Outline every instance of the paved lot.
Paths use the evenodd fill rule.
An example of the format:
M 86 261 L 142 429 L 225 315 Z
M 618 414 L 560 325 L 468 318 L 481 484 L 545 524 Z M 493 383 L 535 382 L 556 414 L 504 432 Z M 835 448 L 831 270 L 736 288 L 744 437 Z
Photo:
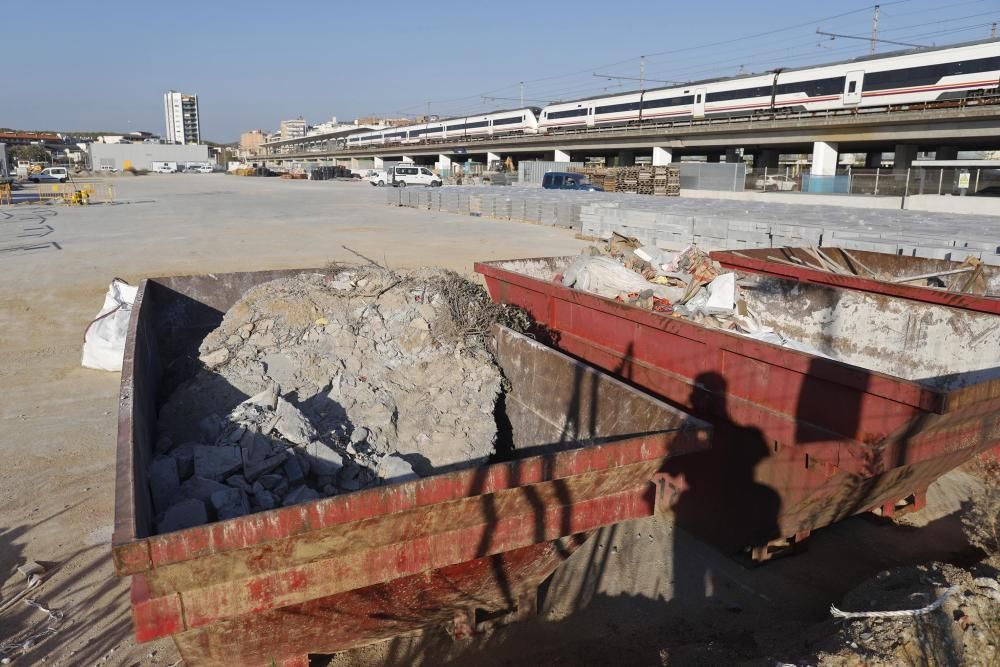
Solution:
M 53 574 L 35 594 L 36 600 L 67 615 L 61 630 L 38 645 L 18 663 L 75 664 L 172 664 L 178 657 L 168 641 L 137 646 L 132 642 L 127 585 L 114 578 L 109 556 L 114 504 L 114 450 L 119 375 L 79 367 L 83 331 L 101 304 L 108 282 L 116 275 L 134 283 L 145 276 L 316 266 L 354 258 L 343 246 L 398 267 L 437 265 L 471 273 L 473 260 L 574 253 L 585 245 L 565 230 L 384 206 L 384 193 L 364 183 L 286 181 L 213 175 L 169 175 L 114 179 L 118 204 L 109 207 L 21 206 L 0 209 L 0 541 L 0 601 L 23 586 L 13 568 L 27 558 L 44 563 Z M 673 531 L 668 522 L 657 518 L 608 530 L 575 557 L 553 585 L 541 620 L 455 646 L 434 634 L 427 639 L 409 639 L 339 657 L 344 664 L 382 662 L 438 664 L 448 659 L 480 664 L 515 664 L 530 656 L 566 657 L 565 664 L 592 664 L 619 656 L 625 664 L 659 664 L 668 600 L 684 602 L 678 581 L 693 578 L 699 582 L 689 599 L 723 621 L 738 618 L 722 606 L 729 600 L 748 610 L 781 607 L 777 620 L 793 625 L 822 618 L 826 606 L 856 582 L 893 563 L 948 556 L 963 546 L 951 515 L 957 507 L 965 480 L 960 476 L 935 491 L 924 532 L 854 519 L 817 534 L 811 553 L 752 571 Z M 40 611 L 23 605 L 0 617 L 0 641 L 45 618 Z

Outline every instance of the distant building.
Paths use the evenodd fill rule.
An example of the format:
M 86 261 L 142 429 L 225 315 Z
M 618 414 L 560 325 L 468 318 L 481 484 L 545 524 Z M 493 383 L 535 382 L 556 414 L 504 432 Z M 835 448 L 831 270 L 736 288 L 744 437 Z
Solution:
M 10 132 L 0 132 L 0 141 L 10 146 L 34 144 L 58 144 L 62 143 L 62 138 L 56 134 L 12 131 Z
M 352 126 L 353 124 L 338 122 L 335 116 L 328 121 L 309 127 L 306 135 L 308 136 L 318 134 L 323 134 L 338 131 Z
M 94 171 L 109 170 L 119 171 L 130 168 L 150 170 L 153 162 L 174 162 L 185 164 L 190 162 L 205 163 L 210 162 L 208 145 L 192 145 L 137 143 L 104 144 L 95 142 L 89 145 L 90 163 Z
M 247 158 L 256 156 L 264 152 L 260 147 L 267 141 L 268 135 L 264 130 L 260 129 L 242 133 L 240 137 L 239 150 L 239 154 L 240 158 Z
M 282 140 L 302 138 L 306 135 L 306 122 L 301 116 L 297 119 L 281 121 L 280 126 L 280 136 Z
M 164 96 L 165 117 L 166 131 L 165 138 L 168 142 L 178 144 L 197 144 L 201 142 L 198 96 L 172 91 L 168 91 Z

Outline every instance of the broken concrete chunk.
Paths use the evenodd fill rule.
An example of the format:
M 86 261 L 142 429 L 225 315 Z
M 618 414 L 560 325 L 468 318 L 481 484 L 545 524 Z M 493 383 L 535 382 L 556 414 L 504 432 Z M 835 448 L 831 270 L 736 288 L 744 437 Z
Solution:
M 229 488 L 223 491 L 218 491 L 212 494 L 211 501 L 219 520 L 229 519 L 247 515 L 250 511 L 249 503 L 246 492 L 239 488 Z
M 292 505 L 319 499 L 320 495 L 314 490 L 304 485 L 300 485 L 291 489 L 285 497 L 282 504 L 286 507 Z
M 260 462 L 273 454 L 271 439 L 266 436 L 259 434 L 254 434 L 249 432 L 242 439 L 240 445 L 243 449 L 244 457 L 245 462 Z
M 303 470 L 297 457 L 291 456 L 293 457 L 288 457 L 284 464 L 283 469 L 288 482 L 292 487 L 305 481 L 305 473 Z
M 242 475 L 238 474 L 228 477 L 225 481 L 226 485 L 236 488 L 242 489 L 244 492 L 249 493 L 252 491 L 252 487 Z
M 229 356 L 229 350 L 223 347 L 210 353 L 201 355 L 200 358 L 201 362 L 208 368 L 213 368 L 225 362 Z
M 17 570 L 21 575 L 30 580 L 32 576 L 39 576 L 45 572 L 45 568 L 37 562 L 32 561 L 28 561 L 17 567 Z
M 158 457 L 150 464 L 148 472 L 150 490 L 154 508 L 157 513 L 165 511 L 173 501 L 179 490 L 180 482 L 176 459 L 171 457 Z
M 193 476 L 194 472 L 194 468 L 193 464 L 194 458 L 194 446 L 201 443 L 185 443 L 179 445 L 169 452 L 169 456 L 175 459 L 176 461 L 178 475 L 181 480 L 187 479 Z
M 341 470 L 339 477 L 339 487 L 348 491 L 355 491 L 359 489 L 361 485 L 360 478 L 360 467 L 356 464 L 350 463 Z
M 364 427 L 356 427 L 351 434 L 350 440 L 351 444 L 356 446 L 366 441 L 369 436 L 369 430 Z
M 245 462 L 243 468 L 243 474 L 246 479 L 251 482 L 261 476 L 271 472 L 283 464 L 289 456 L 286 452 L 282 451 L 258 462 Z
M 276 412 L 279 419 L 274 427 L 280 435 L 290 442 L 297 445 L 306 445 L 317 437 L 316 430 L 305 416 L 293 405 L 282 398 L 278 398 Z
M 419 478 L 412 468 L 411 464 L 401 457 L 394 455 L 390 455 L 383 458 L 379 463 L 376 469 L 377 475 L 384 480 L 394 482 L 400 482 Z
M 343 466 L 343 456 L 328 445 L 319 441 L 314 441 L 307 445 L 305 451 L 309 458 L 312 472 L 318 477 L 333 476 L 337 474 Z
M 243 468 L 243 457 L 241 448 L 236 446 L 223 446 L 217 447 L 201 445 L 194 447 L 194 469 L 195 475 L 204 478 L 217 480 L 226 478 Z
M 219 415 L 212 413 L 203 418 L 199 423 L 199 430 L 205 442 L 214 443 L 219 437 L 223 424 Z
M 283 476 L 276 474 L 263 474 L 258 478 L 257 482 L 261 484 L 265 489 L 272 490 L 278 486 L 284 480 Z
M 257 505 L 263 510 L 269 510 L 278 506 L 278 499 L 269 491 L 265 489 L 261 489 L 254 494 L 254 498 Z
M 163 520 L 159 522 L 157 527 L 159 534 L 200 526 L 208 521 L 208 516 L 204 502 L 197 499 L 188 499 L 173 505 L 166 510 Z
M 197 477 L 193 477 L 181 484 L 180 490 L 180 494 L 186 498 L 191 499 L 197 499 L 205 502 L 209 501 L 213 493 L 231 488 L 226 485 L 213 480 Z

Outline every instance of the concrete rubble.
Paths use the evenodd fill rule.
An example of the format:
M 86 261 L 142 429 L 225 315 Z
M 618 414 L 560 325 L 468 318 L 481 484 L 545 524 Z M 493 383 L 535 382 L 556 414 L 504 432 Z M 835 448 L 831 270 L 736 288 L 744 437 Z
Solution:
M 514 309 L 492 305 L 483 289 L 450 272 L 423 269 L 405 273 L 369 266 L 275 280 L 251 289 L 226 314 L 221 326 L 204 339 L 199 356 L 204 368 L 174 391 L 161 408 L 156 456 L 146 469 L 159 533 L 429 475 L 435 470 L 484 463 L 494 451 L 498 432 L 494 412 L 502 390 L 503 375 L 483 343 L 490 323 L 516 324 L 524 315 Z

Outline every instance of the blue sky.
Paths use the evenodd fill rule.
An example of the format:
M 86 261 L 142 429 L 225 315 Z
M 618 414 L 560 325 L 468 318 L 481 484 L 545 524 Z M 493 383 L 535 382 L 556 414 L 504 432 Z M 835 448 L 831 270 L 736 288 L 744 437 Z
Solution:
M 0 125 L 25 129 L 163 131 L 162 93 L 169 89 L 199 94 L 204 139 L 229 142 L 249 128 L 275 129 L 280 119 L 302 116 L 314 124 L 335 115 L 343 121 L 370 114 L 399 116 L 426 112 L 447 115 L 518 106 L 520 80 L 529 104 L 637 88 L 639 82 L 595 77 L 594 73 L 638 77 L 643 54 L 647 80 L 681 81 L 829 61 L 868 54 L 867 41 L 820 37 L 815 29 L 858 36 L 870 35 L 873 2 L 847 0 L 837 3 L 797 0 L 685 2 L 672 1 L 480 2 L 337 2 L 177 1 L 172 3 L 52 0 L 43 3 L 5 2 L 2 12 L 7 66 L 0 92 Z M 1000 0 L 891 0 L 881 3 L 880 34 L 883 39 L 925 45 L 951 43 L 989 37 L 991 21 L 1000 21 Z M 902 48 L 880 43 L 880 52 Z

